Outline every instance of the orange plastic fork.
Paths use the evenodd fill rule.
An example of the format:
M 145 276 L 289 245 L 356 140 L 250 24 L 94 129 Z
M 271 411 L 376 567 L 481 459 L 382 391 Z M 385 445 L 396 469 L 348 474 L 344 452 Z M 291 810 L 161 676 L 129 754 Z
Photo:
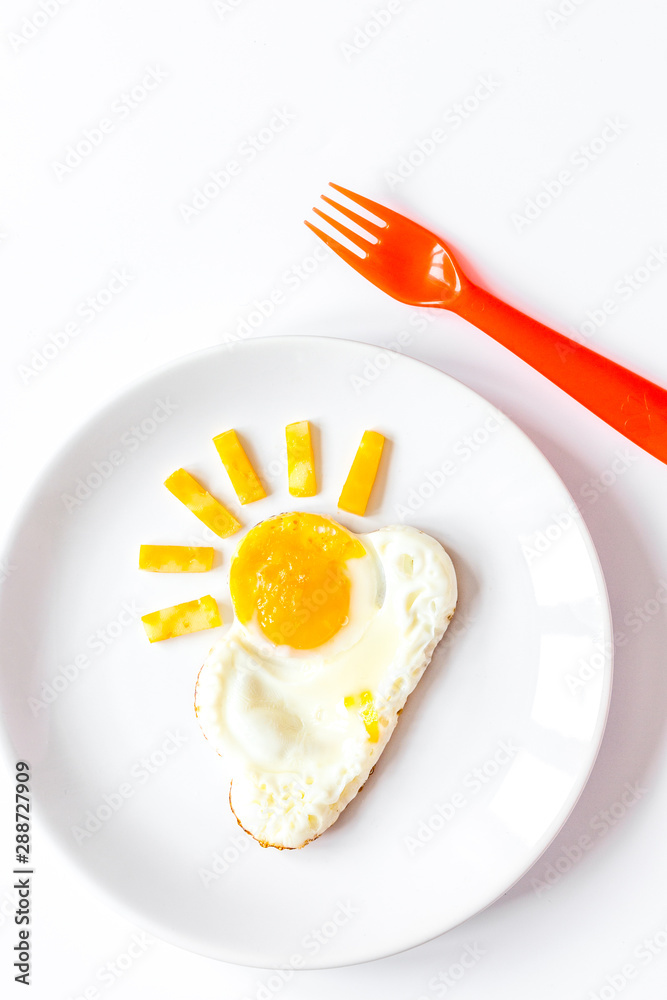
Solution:
M 666 390 L 527 316 L 473 283 L 465 274 L 449 247 L 439 237 L 407 218 L 373 201 L 335 184 L 330 186 L 380 219 L 383 225 L 372 222 L 323 194 L 323 200 L 378 241 L 373 243 L 317 208 L 314 212 L 365 253 L 361 258 L 306 220 L 306 225 L 346 262 L 379 288 L 400 301 L 411 305 L 449 309 L 470 322 L 510 350 L 626 437 L 663 462 L 667 464 L 667 394 Z

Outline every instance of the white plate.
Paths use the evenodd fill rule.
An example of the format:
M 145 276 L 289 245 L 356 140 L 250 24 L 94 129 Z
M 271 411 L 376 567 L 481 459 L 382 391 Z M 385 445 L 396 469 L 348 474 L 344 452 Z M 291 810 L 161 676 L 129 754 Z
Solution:
M 0 607 L 4 663 L 1 696 L 13 754 L 31 762 L 35 798 L 43 821 L 96 884 L 153 933 L 204 955 L 255 966 L 322 968 L 374 959 L 416 945 L 454 926 L 495 900 L 530 867 L 560 829 L 586 782 L 600 744 L 611 691 L 610 620 L 605 588 L 592 542 L 564 486 L 533 443 L 487 402 L 445 374 L 406 357 L 354 342 L 305 337 L 256 340 L 191 356 L 135 385 L 84 428 L 45 474 L 16 533 L 8 558 L 12 568 Z M 216 634 L 209 631 L 149 647 L 136 615 L 211 592 L 231 620 L 226 571 L 238 537 L 219 544 L 223 564 L 207 575 L 144 575 L 135 568 L 140 542 L 202 543 L 204 527 L 160 485 L 170 472 L 184 465 L 238 511 L 210 438 L 232 425 L 241 431 L 270 490 L 268 498 L 239 512 L 245 526 L 295 506 L 287 491 L 283 439 L 285 423 L 308 418 L 317 429 L 320 494 L 301 506 L 336 515 L 336 499 L 364 428 L 378 428 L 390 441 L 372 508 L 365 519 L 340 514 L 341 522 L 358 531 L 404 519 L 438 538 L 453 556 L 460 583 L 459 610 L 370 781 L 331 830 L 301 851 L 264 850 L 239 830 L 228 807 L 223 765 L 199 732 L 192 708 L 195 675 Z

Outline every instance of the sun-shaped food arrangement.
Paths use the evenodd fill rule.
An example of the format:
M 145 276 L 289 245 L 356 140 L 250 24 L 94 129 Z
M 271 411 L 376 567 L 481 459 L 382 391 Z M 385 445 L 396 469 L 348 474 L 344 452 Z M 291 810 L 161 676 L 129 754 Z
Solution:
M 195 709 L 203 733 L 228 766 L 230 804 L 240 826 L 263 846 L 299 848 L 318 837 L 332 824 L 365 783 L 389 739 L 407 699 L 424 672 L 453 615 L 457 598 L 457 582 L 451 559 L 437 540 L 411 526 L 387 526 L 366 534 L 355 534 L 325 514 L 291 511 L 260 521 L 243 536 L 230 563 L 229 586 L 236 619 L 209 652 L 196 682 Z M 143 616 L 142 622 L 151 642 L 222 625 L 216 600 L 211 595 Z M 364 516 L 378 470 L 385 438 L 377 431 L 365 431 L 338 501 L 339 510 Z M 242 528 L 237 519 L 183 468 L 168 477 L 165 486 L 217 535 L 225 539 Z M 297 498 L 316 496 L 318 490 L 309 421 L 302 421 L 286 427 L 289 493 Z M 267 495 L 234 429 L 212 439 L 240 502 L 246 505 Z M 140 552 L 140 568 L 158 572 L 205 572 L 213 566 L 214 550 L 210 547 L 143 545 Z

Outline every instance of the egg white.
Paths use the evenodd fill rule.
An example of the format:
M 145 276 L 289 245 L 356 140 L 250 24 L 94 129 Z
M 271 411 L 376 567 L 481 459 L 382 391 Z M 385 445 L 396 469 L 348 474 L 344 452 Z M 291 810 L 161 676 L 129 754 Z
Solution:
M 393 732 L 400 712 L 421 677 L 454 612 L 457 598 L 456 576 L 451 559 L 437 540 L 409 526 L 389 526 L 359 537 L 368 553 L 347 563 L 351 583 L 350 618 L 333 639 L 314 650 L 298 650 L 270 643 L 251 622 L 247 627 L 236 621 L 209 654 L 200 672 L 195 695 L 195 707 L 202 731 L 228 765 L 231 780 L 230 803 L 241 826 L 262 844 L 283 848 L 299 848 L 328 829 L 363 785 Z M 372 743 L 357 705 L 346 708 L 344 699 L 364 691 L 372 692 L 379 723 L 379 738 Z

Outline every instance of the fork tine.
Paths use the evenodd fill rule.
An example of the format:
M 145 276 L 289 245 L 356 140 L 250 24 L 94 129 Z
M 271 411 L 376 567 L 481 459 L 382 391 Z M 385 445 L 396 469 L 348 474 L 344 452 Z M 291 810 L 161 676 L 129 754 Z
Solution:
M 375 244 L 371 242 L 328 215 L 314 206 L 313 210 L 316 214 L 349 240 L 360 249 L 368 253 Z
M 334 208 L 339 212 L 368 232 L 378 237 L 383 233 L 385 227 L 380 226 L 373 222 L 359 215 L 345 206 L 338 203 L 326 195 L 321 195 L 322 200 Z
M 406 217 L 401 215 L 374 201 L 349 190 L 330 181 L 328 185 L 340 193 L 344 194 L 348 198 L 376 216 L 386 223 L 392 218 L 398 221 L 407 222 Z M 373 225 L 364 220 L 364 224 L 367 226 Z
M 336 240 L 313 225 L 309 221 L 304 220 L 305 225 L 327 245 L 330 249 L 361 274 L 365 276 L 366 266 L 366 258 L 361 258 L 343 246 Z

